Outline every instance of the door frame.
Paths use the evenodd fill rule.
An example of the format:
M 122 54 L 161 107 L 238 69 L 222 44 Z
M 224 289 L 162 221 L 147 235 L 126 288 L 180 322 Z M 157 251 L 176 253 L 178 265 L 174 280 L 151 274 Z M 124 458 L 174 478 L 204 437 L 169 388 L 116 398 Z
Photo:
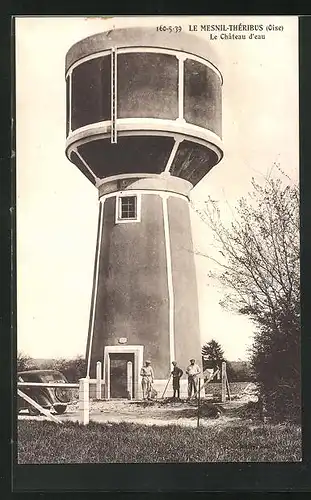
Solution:
M 144 345 L 115 345 L 113 346 L 105 346 L 104 351 L 104 365 L 103 376 L 105 387 L 105 399 L 110 399 L 110 355 L 112 354 L 125 353 L 134 355 L 134 361 L 133 382 L 134 387 L 133 398 L 136 399 L 141 399 L 142 395 L 142 391 L 139 382 L 139 378 L 140 370 L 143 364 L 143 355 Z

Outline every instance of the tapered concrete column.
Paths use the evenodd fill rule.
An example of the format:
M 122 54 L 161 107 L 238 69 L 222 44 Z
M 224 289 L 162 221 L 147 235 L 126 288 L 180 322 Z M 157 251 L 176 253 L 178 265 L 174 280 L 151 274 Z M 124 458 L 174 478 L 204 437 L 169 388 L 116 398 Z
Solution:
M 79 380 L 79 410 L 81 422 L 84 426 L 85 425 L 89 423 L 89 379 L 87 378 L 83 378 Z
M 101 391 L 102 373 L 102 364 L 99 360 L 96 365 L 96 399 L 100 400 L 101 398 Z

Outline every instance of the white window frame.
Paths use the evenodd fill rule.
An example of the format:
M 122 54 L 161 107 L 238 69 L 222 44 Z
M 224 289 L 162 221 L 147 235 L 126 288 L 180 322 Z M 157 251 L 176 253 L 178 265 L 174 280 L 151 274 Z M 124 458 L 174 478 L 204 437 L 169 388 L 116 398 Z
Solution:
M 115 222 L 116 224 L 125 223 L 136 223 L 141 221 L 141 195 L 142 194 L 134 192 L 136 193 L 129 191 L 121 193 L 120 193 L 116 196 L 115 215 Z M 134 218 L 129 219 L 121 218 L 121 200 L 125 197 L 135 197 L 136 199 L 136 217 Z

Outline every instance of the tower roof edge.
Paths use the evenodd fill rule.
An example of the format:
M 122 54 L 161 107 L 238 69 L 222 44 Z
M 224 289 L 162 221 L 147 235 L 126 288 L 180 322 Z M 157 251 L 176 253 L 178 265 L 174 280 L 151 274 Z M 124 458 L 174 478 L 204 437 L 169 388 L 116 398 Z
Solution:
M 203 39 L 196 35 L 180 32 L 173 35 L 169 32 L 157 31 L 155 27 L 132 27 L 130 28 L 116 29 L 95 34 L 81 40 L 74 44 L 68 51 L 66 55 L 66 72 L 76 62 L 82 58 L 92 54 L 113 48 L 146 47 L 162 48 L 184 52 L 200 57 L 208 61 L 218 69 L 219 65 L 219 57 L 214 48 Z

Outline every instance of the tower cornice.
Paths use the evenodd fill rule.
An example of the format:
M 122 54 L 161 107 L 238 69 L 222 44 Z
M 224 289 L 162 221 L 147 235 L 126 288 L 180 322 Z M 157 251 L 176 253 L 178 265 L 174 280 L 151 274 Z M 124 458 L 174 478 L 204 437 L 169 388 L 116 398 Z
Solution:
M 207 46 L 206 41 L 197 36 L 181 32 L 172 34 L 158 31 L 156 27 L 130 27 L 132 28 L 117 29 L 99 33 L 90 36 L 78 42 L 71 47 L 67 53 L 65 67 L 67 72 L 70 67 L 80 59 L 104 50 L 112 49 L 149 47 L 156 48 L 170 49 L 190 55 L 198 56 L 212 64 L 216 72 L 220 74 L 222 80 L 222 76 L 218 69 L 219 59 L 216 52 L 211 46 Z

